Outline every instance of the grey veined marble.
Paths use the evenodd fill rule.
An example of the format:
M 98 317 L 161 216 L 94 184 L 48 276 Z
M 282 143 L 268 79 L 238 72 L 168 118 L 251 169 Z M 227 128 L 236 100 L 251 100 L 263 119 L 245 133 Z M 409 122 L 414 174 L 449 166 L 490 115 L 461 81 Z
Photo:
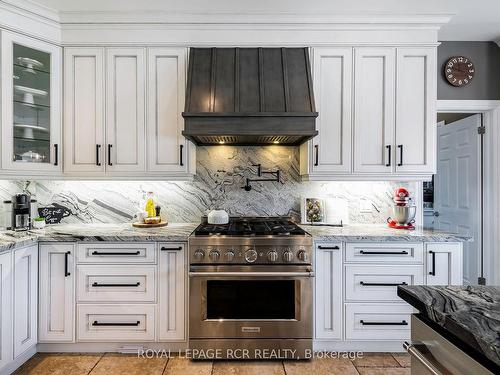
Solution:
M 475 350 L 482 354 L 498 366 L 500 366 L 500 288 L 493 286 L 398 286 L 398 295 L 417 309 L 425 316 L 442 327 L 457 338 L 463 341 L 466 345 L 463 350 L 470 346 Z
M 192 182 L 62 181 L 38 181 L 29 183 L 28 190 L 35 194 L 42 207 L 56 203 L 64 206 L 71 211 L 71 215 L 63 219 L 63 223 L 123 223 L 132 221 L 134 215 L 147 191 L 154 191 L 162 208 L 163 215 L 169 222 L 197 222 L 209 210 L 217 208 L 224 209 L 234 216 L 252 216 L 289 215 L 299 220 L 301 197 L 338 198 L 347 201 L 349 212 L 349 221 L 353 223 L 384 223 L 390 213 L 392 203 L 391 196 L 395 187 L 404 186 L 414 193 L 417 183 L 377 182 L 301 182 L 299 172 L 299 153 L 297 147 L 279 146 L 251 147 L 211 146 L 197 148 L 197 174 Z M 242 190 L 246 177 L 255 177 L 256 168 L 252 164 L 262 164 L 263 171 L 280 169 L 282 173 L 282 182 L 252 183 L 253 189 L 249 192 Z M 25 182 L 0 181 L 0 199 L 7 199 L 24 188 Z M 363 202 L 373 209 L 369 212 L 362 212 Z

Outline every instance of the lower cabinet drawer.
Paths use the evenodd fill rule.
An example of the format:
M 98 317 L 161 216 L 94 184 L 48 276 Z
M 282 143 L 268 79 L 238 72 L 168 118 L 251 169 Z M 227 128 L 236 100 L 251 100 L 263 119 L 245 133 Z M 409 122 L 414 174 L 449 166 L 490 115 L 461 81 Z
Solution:
M 77 270 L 77 302 L 104 302 L 108 303 L 115 302 L 155 302 L 156 294 L 156 265 L 78 265 Z
M 413 308 L 406 304 L 345 304 L 345 318 L 346 340 L 405 340 L 410 339 L 410 321 Z
M 155 305 L 77 305 L 77 341 L 155 341 Z
M 78 263 L 110 263 L 114 264 L 125 263 L 156 263 L 156 247 L 154 243 L 113 243 L 101 242 L 99 243 L 81 243 L 77 244 L 77 251 L 76 251 Z

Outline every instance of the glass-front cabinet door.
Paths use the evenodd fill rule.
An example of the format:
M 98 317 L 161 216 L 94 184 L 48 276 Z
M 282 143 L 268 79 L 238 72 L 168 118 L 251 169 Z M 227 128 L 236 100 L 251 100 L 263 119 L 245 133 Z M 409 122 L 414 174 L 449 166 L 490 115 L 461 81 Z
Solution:
M 39 173 L 56 172 L 61 170 L 60 152 L 61 126 L 61 54 L 60 47 L 23 36 L 7 32 L 2 32 L 2 168 L 7 171 L 27 170 Z

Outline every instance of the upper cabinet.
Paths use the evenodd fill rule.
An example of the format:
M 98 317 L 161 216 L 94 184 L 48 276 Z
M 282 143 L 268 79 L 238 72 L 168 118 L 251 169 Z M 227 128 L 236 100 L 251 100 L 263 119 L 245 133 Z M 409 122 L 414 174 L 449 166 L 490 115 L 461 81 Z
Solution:
M 301 173 L 304 179 L 317 180 L 342 179 L 425 179 L 435 173 L 436 141 L 435 107 L 436 95 L 436 47 L 357 47 L 353 48 L 315 48 L 313 70 L 315 95 L 320 114 L 317 123 L 319 135 L 301 148 Z M 353 64 L 349 56 L 354 56 Z
M 2 31 L 1 43 L 2 109 L 2 168 L 8 173 L 31 171 L 37 173 L 53 174 L 61 171 L 61 84 L 62 80 L 61 67 L 61 51 L 60 47 L 18 34 Z

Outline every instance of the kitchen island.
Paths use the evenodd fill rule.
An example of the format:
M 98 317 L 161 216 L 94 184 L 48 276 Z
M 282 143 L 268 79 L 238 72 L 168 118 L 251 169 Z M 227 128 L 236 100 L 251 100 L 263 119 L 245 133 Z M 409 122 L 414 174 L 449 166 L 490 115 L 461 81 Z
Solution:
M 412 340 L 419 341 L 416 346 L 422 348 L 423 343 L 433 356 L 431 361 L 438 369 L 443 368 L 454 373 L 473 373 L 477 374 L 486 373 L 500 373 L 500 288 L 492 286 L 440 286 L 423 285 L 419 286 L 398 286 L 398 296 L 418 310 L 419 314 L 414 317 L 417 323 L 412 326 Z M 453 361 L 449 362 L 450 352 L 457 353 L 463 353 Z M 469 366 L 468 356 L 476 364 L 473 371 Z M 429 332 L 436 336 L 431 341 Z

